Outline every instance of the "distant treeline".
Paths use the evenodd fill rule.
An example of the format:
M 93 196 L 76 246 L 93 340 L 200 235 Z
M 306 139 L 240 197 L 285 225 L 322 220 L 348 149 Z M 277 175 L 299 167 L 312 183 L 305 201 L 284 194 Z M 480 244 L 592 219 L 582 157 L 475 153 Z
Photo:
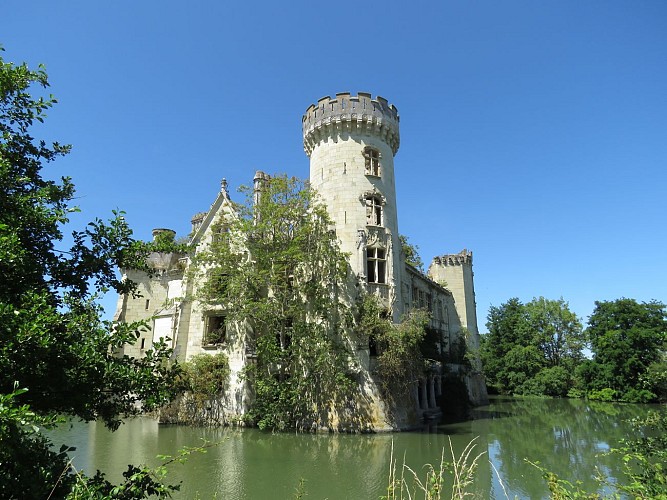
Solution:
M 481 336 L 481 357 L 489 391 L 503 394 L 565 397 L 585 397 L 598 400 L 642 403 L 667 401 L 667 316 L 664 304 L 654 301 L 643 303 L 627 298 L 597 302 L 585 328 L 563 299 L 551 300 L 541 297 L 524 304 L 515 297 L 497 307 L 491 307 L 487 319 L 488 334 Z

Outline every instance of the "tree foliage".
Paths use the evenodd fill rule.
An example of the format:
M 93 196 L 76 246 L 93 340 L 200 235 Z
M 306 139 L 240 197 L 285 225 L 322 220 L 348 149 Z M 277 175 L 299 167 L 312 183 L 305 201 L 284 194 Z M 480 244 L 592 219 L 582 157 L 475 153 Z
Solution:
M 551 300 L 539 297 L 526 304 L 522 303 L 515 297 L 500 306 L 490 308 L 487 324 L 489 332 L 483 339 L 481 353 L 486 377 L 488 382 L 504 393 L 565 396 L 574 382 L 571 374 L 577 363 L 581 360 L 584 343 L 581 323 L 563 299 Z
M 74 187 L 70 179 L 50 180 L 42 176 L 42 167 L 70 151 L 68 146 L 37 140 L 30 134 L 35 122 L 43 122 L 46 112 L 56 101 L 51 97 L 33 97 L 31 92 L 49 85 L 44 69 L 31 70 L 24 64 L 18 66 L 0 59 L 0 282 L 0 423 L 2 449 L 0 469 L 0 496 L 10 498 L 22 495 L 21 485 L 29 484 L 36 498 L 40 490 L 46 496 L 56 485 L 55 479 L 68 470 L 65 453 L 54 454 L 49 448 L 49 442 L 31 425 L 53 423 L 55 414 L 76 416 L 86 420 L 101 418 L 111 428 L 117 427 L 122 416 L 138 413 L 137 402 L 147 409 L 160 404 L 168 398 L 172 371 L 164 363 L 170 353 L 163 344 L 140 360 L 113 356 L 114 350 L 137 339 L 141 325 L 113 325 L 100 319 L 100 310 L 94 300 L 96 294 L 112 289 L 122 293 L 133 293 L 134 283 L 121 281 L 116 272 L 117 266 L 142 268 L 146 247 L 136 241 L 120 212 L 109 223 L 96 219 L 83 230 L 72 232 L 72 246 L 64 248 L 62 228 L 75 208 L 70 205 L 74 195 Z M 66 489 L 67 481 L 61 480 L 58 487 Z
M 657 302 L 639 303 L 632 299 L 624 299 L 596 302 L 586 330 L 594 356 L 592 360 L 585 363 L 577 371 L 586 390 L 599 392 L 606 389 L 613 392 L 615 399 L 633 402 L 646 402 L 665 397 L 665 355 L 667 351 L 667 319 L 665 305 Z
M 424 268 L 424 264 L 422 259 L 419 253 L 419 247 L 409 242 L 408 236 L 403 235 L 399 235 L 399 238 L 401 245 L 405 258 L 406 263 L 414 267 L 423 272 Z
M 424 375 L 426 363 L 422 350 L 429 318 L 428 312 L 422 309 L 415 309 L 406 314 L 400 323 L 396 324 L 392 323 L 381 306 L 377 298 L 372 295 L 365 295 L 360 299 L 358 330 L 361 336 L 367 336 L 374 344 L 377 351 L 377 372 L 379 384 L 387 401 L 396 396 L 403 397 L 408 397 L 410 387 Z
M 194 277 L 203 283 L 198 298 L 212 306 L 222 306 L 230 322 L 245 326 L 245 345 L 257 359 L 246 371 L 255 391 L 255 398 L 250 414 L 253 421 L 263 428 L 282 429 L 288 428 L 311 429 L 326 425 L 329 412 L 349 396 L 352 385 L 350 378 L 350 340 L 345 333 L 352 323 L 351 298 L 346 296 L 349 278 L 346 257 L 339 249 L 329 218 L 323 205 L 318 202 L 315 193 L 301 180 L 277 175 L 264 184 L 260 197 L 245 187 L 246 201 L 237 207 L 236 215 L 228 220 L 219 221 L 213 232 L 217 235 L 208 248 L 200 250 L 194 257 Z

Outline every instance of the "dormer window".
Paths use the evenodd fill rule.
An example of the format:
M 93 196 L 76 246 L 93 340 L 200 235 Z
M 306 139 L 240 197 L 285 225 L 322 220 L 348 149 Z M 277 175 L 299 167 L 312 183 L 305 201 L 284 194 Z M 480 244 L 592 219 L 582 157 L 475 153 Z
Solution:
M 372 195 L 367 195 L 365 198 L 366 209 L 367 225 L 378 226 L 383 226 L 383 217 L 382 200 L 378 196 Z
M 363 155 L 365 159 L 365 174 L 380 177 L 381 175 L 381 169 L 380 160 L 381 156 L 380 152 L 376 149 L 371 147 L 366 147 L 363 151 Z

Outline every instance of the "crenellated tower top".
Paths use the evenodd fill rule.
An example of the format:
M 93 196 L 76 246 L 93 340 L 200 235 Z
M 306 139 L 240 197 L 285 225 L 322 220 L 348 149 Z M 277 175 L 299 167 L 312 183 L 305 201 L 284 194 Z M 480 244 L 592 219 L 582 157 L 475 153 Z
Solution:
M 448 254 L 440 256 L 433 257 L 433 263 L 437 265 L 448 266 L 458 266 L 466 264 L 472 264 L 472 252 L 466 249 L 464 249 L 457 254 Z
M 398 110 L 393 104 L 389 105 L 387 100 L 379 96 L 374 99 L 370 93 L 359 92 L 357 96 L 353 96 L 348 92 L 336 94 L 335 99 L 328 96 L 319 99 L 316 105 L 312 104 L 306 111 L 302 119 L 304 150 L 309 157 L 317 144 L 324 139 L 346 132 L 353 132 L 377 136 L 387 143 L 395 156 L 400 144 Z

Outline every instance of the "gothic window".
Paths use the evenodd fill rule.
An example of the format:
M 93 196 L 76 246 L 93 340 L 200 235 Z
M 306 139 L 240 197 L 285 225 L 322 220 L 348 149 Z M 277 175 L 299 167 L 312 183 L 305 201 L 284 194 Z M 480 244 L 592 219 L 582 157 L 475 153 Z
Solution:
M 380 154 L 378 150 L 370 147 L 366 147 L 363 151 L 363 155 L 365 159 L 365 175 L 379 176 L 381 175 Z
M 377 196 L 373 195 L 367 195 L 365 199 L 366 207 L 367 225 L 382 226 L 382 220 L 383 212 L 382 203 L 381 199 Z
M 367 257 L 368 283 L 377 283 L 382 284 L 386 283 L 386 252 L 384 249 L 376 248 L 367 248 Z
M 226 317 L 221 315 L 215 316 L 211 315 L 206 317 L 205 326 L 204 345 L 215 345 L 224 343 L 226 339 Z

